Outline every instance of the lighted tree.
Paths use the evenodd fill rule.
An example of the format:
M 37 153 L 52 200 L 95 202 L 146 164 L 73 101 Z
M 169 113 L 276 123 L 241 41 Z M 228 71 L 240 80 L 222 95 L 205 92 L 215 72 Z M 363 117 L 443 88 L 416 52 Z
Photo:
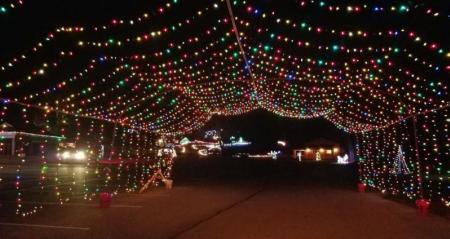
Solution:
M 395 159 L 394 160 L 393 166 L 391 172 L 393 174 L 400 175 L 404 175 L 411 174 L 411 172 L 408 167 L 406 163 L 404 154 L 402 149 L 400 145 L 399 145 L 397 154 Z

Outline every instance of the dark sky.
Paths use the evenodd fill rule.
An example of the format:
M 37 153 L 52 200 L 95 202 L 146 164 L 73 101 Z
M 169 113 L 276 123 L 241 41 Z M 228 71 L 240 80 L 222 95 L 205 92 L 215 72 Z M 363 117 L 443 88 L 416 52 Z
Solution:
M 145 12 L 152 12 L 148 9 L 154 9 L 159 5 L 166 1 L 159 0 L 151 1 L 141 1 L 137 0 L 127 1 L 95 0 L 41 0 L 37 1 L 33 0 L 28 0 L 19 8 L 11 10 L 6 15 L 0 15 L 0 25 L 2 33 L 0 48 L 1 55 L 0 58 L 3 61 L 17 55 L 23 51 L 28 49 L 39 41 L 42 41 L 46 34 L 61 26 L 74 26 L 79 25 L 83 26 L 94 25 L 107 24 L 111 19 L 116 18 L 126 19 L 140 15 Z
M 38 41 L 42 40 L 45 35 L 57 27 L 67 25 L 86 25 L 107 23 L 114 18 L 128 19 L 146 12 L 156 11 L 157 7 L 172 1 L 162 0 L 141 0 L 123 1 L 101 0 L 25 0 L 23 5 L 16 9 L 10 9 L 7 14 L 0 15 L 0 27 L 1 31 L 0 46 L 0 60 L 3 62 L 31 47 Z M 294 15 L 300 15 L 317 23 L 322 22 L 324 26 L 359 26 L 367 28 L 368 24 L 373 28 L 390 26 L 406 26 L 412 29 L 420 29 L 420 33 L 436 40 L 440 39 L 441 43 L 448 42 L 449 34 L 442 34 L 446 26 L 444 21 L 442 25 L 432 22 L 434 27 L 430 27 L 428 19 L 398 17 L 394 15 L 385 14 L 382 18 L 370 14 L 366 15 L 348 15 L 342 14 L 334 16 L 329 14 L 323 14 L 322 10 L 311 8 L 304 10 L 297 8 L 283 7 L 283 5 L 291 6 L 295 0 L 260 0 L 254 1 L 250 0 L 249 3 L 254 3 L 259 6 L 276 6 L 277 11 L 285 16 Z M 183 12 L 191 16 L 197 8 L 216 2 L 212 0 L 176 1 L 182 5 Z M 421 1 L 378 1 L 371 1 L 369 5 L 381 4 L 399 5 L 407 3 L 412 6 L 421 6 Z M 449 11 L 447 1 L 426 1 L 426 5 L 445 13 Z M 348 4 L 361 3 L 360 1 L 326 1 L 327 3 Z M 177 18 L 184 13 L 177 11 Z M 235 9 L 236 14 L 239 15 L 239 9 Z M 164 19 L 158 19 L 158 24 Z M 166 19 L 169 23 L 172 19 Z

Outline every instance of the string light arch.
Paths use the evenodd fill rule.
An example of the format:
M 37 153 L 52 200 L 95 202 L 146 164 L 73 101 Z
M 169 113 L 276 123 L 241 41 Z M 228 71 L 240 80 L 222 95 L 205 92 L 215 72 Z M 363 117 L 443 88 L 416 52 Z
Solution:
M 172 0 L 156 4 L 147 12 L 126 20 L 115 18 L 104 24 L 85 26 L 59 26 L 29 50 L 0 65 L 0 91 L 4 108 L 1 114 L 7 114 L 9 105 L 14 104 L 29 108 L 117 125 L 148 133 L 171 135 L 183 134 L 199 128 L 214 115 L 237 115 L 261 108 L 282 116 L 301 119 L 322 117 L 355 136 L 357 156 L 360 160 L 361 181 L 390 193 L 404 193 L 413 198 L 438 199 L 448 206 L 450 200 L 448 192 L 444 192 L 450 176 L 448 160 L 448 126 L 450 54 L 445 41 L 431 40 L 436 36 L 412 24 L 404 24 L 406 19 L 419 15 L 427 22 L 448 26 L 445 14 L 433 5 L 418 1 L 386 3 L 337 4 L 326 1 L 287 1 L 281 4 L 271 1 L 218 0 L 193 4 L 183 1 Z M 382 167 L 392 162 L 392 152 L 397 150 L 399 144 L 404 144 L 406 162 L 412 164 L 414 179 L 395 177 Z M 416 131 L 419 142 L 409 142 L 406 135 Z M 390 19 L 400 19 L 399 25 L 385 23 Z M 334 20 L 325 22 L 317 18 L 315 14 Z M 297 9 L 299 14 L 290 14 L 288 9 Z M 404 186 L 406 181 L 411 182 L 414 186 Z M 381 22 L 375 24 L 371 17 Z M 381 146 L 383 140 L 389 144 Z

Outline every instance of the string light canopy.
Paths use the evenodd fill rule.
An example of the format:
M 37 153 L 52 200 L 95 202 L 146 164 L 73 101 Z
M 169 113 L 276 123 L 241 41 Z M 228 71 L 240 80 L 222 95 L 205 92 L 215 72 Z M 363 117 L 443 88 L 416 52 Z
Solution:
M 222 0 L 199 4 L 189 13 L 185 12 L 185 1 L 168 1 L 131 20 L 114 19 L 103 25 L 58 27 L 31 50 L 12 59 L 1 67 L 5 80 L 1 87 L 2 94 L 7 101 L 26 104 L 62 112 L 124 123 L 148 130 L 169 133 L 183 133 L 200 125 L 215 114 L 239 114 L 258 108 L 263 108 L 283 116 L 302 118 L 324 117 L 348 132 L 358 132 L 375 129 L 396 123 L 411 115 L 424 113 L 430 110 L 448 107 L 448 61 L 450 52 L 441 45 L 407 26 L 391 24 L 378 24 L 373 27 L 365 23 L 341 24 L 337 21 L 326 24 L 306 14 L 311 8 L 318 8 L 320 13 L 344 19 L 359 17 L 354 13 L 369 12 L 381 19 L 389 17 L 408 18 L 414 11 L 431 21 L 443 20 L 424 4 L 382 5 L 334 5 L 321 1 L 288 1 L 282 4 L 271 2 L 226 1 Z M 64 69 L 73 65 L 74 73 L 67 75 Z M 288 14 L 287 9 L 295 9 L 303 14 Z
M 450 178 L 449 164 L 443 161 L 449 157 L 448 128 L 450 53 L 447 39 L 441 35 L 448 29 L 448 14 L 438 5 L 422 1 L 380 1 L 353 3 L 310 0 L 262 1 L 228 0 L 195 1 L 177 0 L 149 2 L 149 10 L 122 18 L 114 18 L 105 23 L 79 24 L 57 27 L 31 48 L 0 64 L 0 92 L 4 106 L 2 115 L 7 114 L 7 105 L 17 105 L 29 109 L 110 123 L 141 131 L 170 135 L 186 133 L 199 128 L 214 115 L 232 115 L 241 114 L 257 109 L 265 109 L 281 116 L 302 119 L 323 117 L 345 131 L 355 135 L 356 153 L 360 163 L 360 181 L 383 191 L 415 198 L 437 199 L 450 206 L 450 194 L 443 192 Z M 398 154 L 399 145 L 404 151 L 404 162 L 412 173 L 402 177 L 392 174 L 390 166 Z M 1 11 L 9 11 L 4 6 Z
M 8 13 L 10 10 L 14 9 L 23 5 L 25 3 L 21 0 L 11 0 L 7 1 L 3 1 L 1 4 L 0 2 L 0 15 L 4 15 Z

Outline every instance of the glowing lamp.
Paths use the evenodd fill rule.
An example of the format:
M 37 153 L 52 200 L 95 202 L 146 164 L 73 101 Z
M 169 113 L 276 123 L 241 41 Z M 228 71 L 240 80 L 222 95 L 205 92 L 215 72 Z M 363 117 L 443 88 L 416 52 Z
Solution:
M 85 152 L 81 151 L 77 151 L 74 155 L 74 157 L 73 155 L 74 159 L 79 160 L 79 161 L 84 160 L 86 159 L 86 155 Z
M 277 144 L 284 147 L 286 146 L 286 142 L 284 141 L 279 140 L 278 142 L 277 140 Z
M 63 158 L 61 159 L 66 159 L 70 158 L 70 152 L 68 151 L 64 151 L 66 152 L 63 152 L 61 156 Z

